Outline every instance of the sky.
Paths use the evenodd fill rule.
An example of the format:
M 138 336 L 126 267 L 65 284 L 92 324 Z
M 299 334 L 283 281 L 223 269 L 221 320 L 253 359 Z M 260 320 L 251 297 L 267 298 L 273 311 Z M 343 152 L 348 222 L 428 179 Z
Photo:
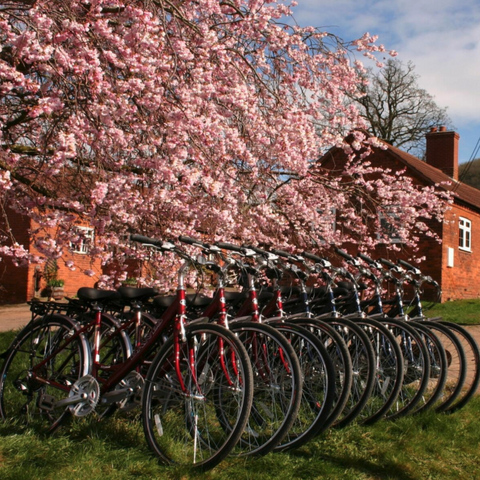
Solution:
M 403 63 L 410 61 L 414 64 L 419 86 L 433 96 L 439 107 L 446 108 L 456 131 L 460 134 L 459 147 L 459 162 L 464 163 L 470 159 L 480 138 L 480 0 L 297 0 L 298 4 L 293 10 L 294 19 L 302 26 L 311 25 L 337 35 L 347 41 L 361 37 L 366 32 L 378 36 L 378 42 L 384 45 L 387 50 L 395 50 Z

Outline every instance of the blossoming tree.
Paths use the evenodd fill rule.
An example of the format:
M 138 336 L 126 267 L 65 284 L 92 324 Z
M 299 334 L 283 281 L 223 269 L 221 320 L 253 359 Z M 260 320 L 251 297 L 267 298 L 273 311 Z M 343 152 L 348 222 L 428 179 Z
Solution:
M 414 227 L 425 228 L 418 218 L 442 215 L 442 203 L 434 191 L 419 191 L 403 176 L 380 171 L 372 181 L 366 157 L 369 146 L 378 142 L 356 130 L 354 141 L 344 147 L 353 155 L 345 173 L 353 181 L 344 183 L 316 167 L 315 160 L 326 147 L 342 144 L 345 133 L 363 125 L 357 111 L 345 102 L 345 96 L 358 93 L 363 66 L 352 53 L 372 58 L 375 52 L 384 50 L 368 35 L 348 44 L 314 28 L 300 28 L 293 22 L 292 5 L 273 0 L 13 0 L 0 3 L 0 196 L 5 216 L 11 208 L 34 219 L 38 227 L 31 235 L 42 256 L 59 258 L 78 238 L 77 223 L 90 224 L 95 227 L 95 246 L 89 253 L 107 262 L 121 251 L 130 252 L 127 233 L 138 233 L 159 238 L 174 238 L 178 234 L 203 235 L 208 239 L 272 243 L 280 247 L 306 247 L 363 238 L 366 223 L 357 221 L 357 200 L 375 195 L 380 209 L 384 199 L 407 206 L 403 219 L 406 242 L 415 243 Z M 2 254 L 29 261 L 39 261 L 4 231 Z M 324 217 L 334 207 L 344 225 L 342 232 L 331 229 Z M 363 240 L 372 246 L 376 237 Z

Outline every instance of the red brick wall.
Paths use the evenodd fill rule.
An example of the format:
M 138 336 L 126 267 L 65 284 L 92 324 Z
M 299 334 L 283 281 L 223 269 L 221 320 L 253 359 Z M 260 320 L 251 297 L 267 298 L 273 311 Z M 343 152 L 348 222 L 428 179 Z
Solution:
M 16 267 L 10 259 L 2 257 L 0 260 L 0 304 L 5 303 L 22 303 L 27 300 L 29 295 L 28 288 L 30 282 L 33 286 L 33 270 L 28 266 Z M 29 219 L 10 210 L 8 213 L 8 225 L 0 217 L 0 230 L 3 232 L 11 233 L 19 244 L 28 245 L 29 241 L 28 231 L 30 223 Z M 6 242 L 7 245 L 11 245 L 10 238 Z
M 91 260 L 87 254 L 73 253 L 65 251 L 64 255 L 57 260 L 58 271 L 57 276 L 58 279 L 63 279 L 65 283 L 64 290 L 66 296 L 74 296 L 80 287 L 93 287 L 103 273 L 100 260 Z M 74 271 L 66 266 L 67 261 L 74 261 Z M 95 276 L 89 276 L 84 273 L 87 269 L 95 272 Z M 43 278 L 41 284 L 42 289 L 47 285 Z M 41 264 L 40 268 L 43 273 L 44 265 Z M 32 245 L 32 253 L 37 252 Z M 32 289 L 32 297 L 34 293 Z
M 47 284 L 43 278 L 36 284 L 36 273 L 43 274 L 44 265 L 33 265 L 17 267 L 8 258 L 1 258 L 0 265 L 0 304 L 23 303 L 33 298 L 40 293 Z M 93 287 L 103 273 L 100 260 L 91 261 L 87 255 L 71 253 L 67 252 L 62 258 L 57 261 L 58 269 L 57 278 L 65 280 L 64 292 L 66 296 L 74 296 L 79 288 L 83 286 Z M 10 228 L 14 237 L 18 243 L 28 247 L 29 251 L 34 254 L 38 253 L 30 243 L 29 231 L 31 223 L 29 218 L 8 210 L 8 227 L 4 224 L 0 225 L 3 231 Z M 65 262 L 72 259 L 75 264 L 75 271 L 71 270 L 65 266 Z M 84 270 L 93 270 L 96 274 L 92 277 L 85 275 Z
M 455 205 L 452 210 L 448 214 L 447 221 L 444 225 L 444 241 L 442 247 L 443 253 L 442 274 L 443 301 L 458 299 L 480 298 L 480 215 L 462 206 Z M 464 251 L 459 248 L 459 216 L 466 218 L 471 221 L 472 232 L 471 235 L 471 252 Z M 448 247 L 453 248 L 454 254 L 454 263 L 453 267 L 447 267 L 447 251 Z
M 480 298 L 480 213 L 464 207 L 457 202 L 450 211 L 446 213 L 446 221 L 442 223 L 435 221 L 429 223 L 430 228 L 437 232 L 443 240 L 440 244 L 428 236 L 420 236 L 418 255 L 427 257 L 419 266 L 424 274 L 429 275 L 441 285 L 443 291 L 442 302 L 457 299 Z M 458 249 L 459 237 L 458 216 L 468 218 L 472 223 L 472 252 L 467 252 Z M 389 154 L 388 150 L 376 150 L 374 154 L 366 158 L 374 165 L 395 170 L 404 169 L 404 165 Z M 395 261 L 398 257 L 408 261 L 412 253 L 407 250 L 399 252 L 387 251 L 383 246 L 378 246 L 375 252 L 370 253 L 375 258 L 382 257 Z M 327 155 L 326 162 L 321 163 L 327 168 L 340 169 L 345 159 L 340 151 L 335 157 Z M 425 293 L 423 297 L 427 300 L 436 300 L 436 289 L 425 286 Z M 447 247 L 454 248 L 454 267 L 447 267 Z M 422 185 L 420 179 L 412 174 L 412 178 L 417 185 Z M 354 246 L 352 253 L 357 253 Z

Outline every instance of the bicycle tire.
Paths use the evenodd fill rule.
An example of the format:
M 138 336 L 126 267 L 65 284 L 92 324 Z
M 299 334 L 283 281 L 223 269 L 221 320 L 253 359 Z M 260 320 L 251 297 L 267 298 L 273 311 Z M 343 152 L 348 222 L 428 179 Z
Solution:
M 358 422 L 364 424 L 372 424 L 385 417 L 388 412 L 397 398 L 402 387 L 404 373 L 403 356 L 399 346 L 390 331 L 380 322 L 372 319 L 364 318 L 351 318 L 355 323 L 361 327 L 368 336 L 372 344 L 375 357 L 376 378 L 372 392 L 364 407 L 356 418 Z
M 413 326 L 421 335 L 427 349 L 429 355 L 430 365 L 430 372 L 428 386 L 424 392 L 420 401 L 413 410 L 416 413 L 422 412 L 436 404 L 443 394 L 447 379 L 448 370 L 447 357 L 445 350 L 441 341 L 431 328 L 424 324 L 416 322 L 409 322 L 409 325 Z
M 373 390 L 376 379 L 375 357 L 372 345 L 368 337 L 361 327 L 357 325 L 351 320 L 343 318 L 334 318 L 324 320 L 334 327 L 342 337 L 347 345 L 349 351 L 352 364 L 353 378 L 350 395 L 344 409 L 333 425 L 336 428 L 343 428 L 355 420 L 359 415 L 369 400 Z
M 353 379 L 353 371 L 351 358 L 346 343 L 335 329 L 327 323 L 316 318 L 296 317 L 288 320 L 288 321 L 306 328 L 317 336 L 326 348 L 329 356 L 333 362 L 335 370 L 335 395 L 334 404 L 329 416 L 325 424 L 325 428 L 333 425 L 344 409 L 350 398 Z
M 390 331 L 394 336 L 402 352 L 404 364 L 404 375 L 401 389 L 395 402 L 385 416 L 388 419 L 394 419 L 402 417 L 414 410 L 417 405 L 422 399 L 422 397 L 428 386 L 430 374 L 430 363 L 427 349 L 419 332 L 414 328 L 403 320 L 389 319 L 381 321 Z
M 56 406 L 58 400 L 68 398 L 70 390 L 77 380 L 90 373 L 91 363 L 91 355 L 87 339 L 81 334 L 75 335 L 79 328 L 76 322 L 63 315 L 51 314 L 38 319 L 30 323 L 17 335 L 9 349 L 0 376 L 0 413 L 3 420 L 14 421 L 18 424 L 32 426 L 37 429 L 53 433 L 71 416 L 71 409 L 67 406 Z
M 168 339 L 157 353 L 147 374 L 142 401 L 142 423 L 148 445 L 159 459 L 166 464 L 188 465 L 201 469 L 212 468 L 220 462 L 232 451 L 246 427 L 251 409 L 253 392 L 253 377 L 251 365 L 245 348 L 232 332 L 219 325 L 211 324 L 199 324 L 185 327 L 185 341 L 176 346 L 173 338 Z M 186 390 L 182 391 L 179 375 L 180 374 Z
M 335 399 L 335 368 L 325 347 L 317 336 L 301 326 L 280 320 L 267 323 L 273 326 L 285 336 L 294 349 L 300 363 L 303 378 L 302 395 L 302 400 L 296 420 L 283 440 L 275 447 L 274 451 L 285 451 L 300 447 L 329 427 L 328 421 Z
M 460 394 L 464 385 L 467 371 L 466 358 L 462 343 L 452 330 L 446 326 L 436 322 L 422 320 L 422 324 L 424 324 L 433 331 L 441 341 L 446 353 L 447 361 L 447 378 L 442 395 L 435 406 L 436 412 L 444 412 L 453 404 Z
M 455 400 L 444 412 L 452 413 L 464 407 L 477 391 L 480 383 L 480 350 L 478 345 L 474 338 L 463 326 L 451 322 L 441 321 L 439 323 L 448 327 L 460 340 L 465 353 L 466 363 L 466 378 L 460 393 Z
M 230 330 L 235 333 L 246 348 L 252 365 L 254 378 L 254 396 L 251 414 L 246 428 L 235 449 L 234 453 L 239 456 L 252 455 L 264 455 L 270 452 L 282 442 L 294 424 L 302 402 L 302 374 L 300 365 L 297 355 L 285 336 L 270 325 L 255 322 L 231 321 L 229 325 Z

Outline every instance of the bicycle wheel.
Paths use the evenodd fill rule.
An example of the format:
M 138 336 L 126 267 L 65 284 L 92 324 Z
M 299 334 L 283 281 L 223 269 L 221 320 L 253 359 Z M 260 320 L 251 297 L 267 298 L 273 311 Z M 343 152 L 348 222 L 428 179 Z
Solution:
M 428 326 L 421 323 L 414 322 L 410 322 L 409 325 L 413 326 L 421 335 L 428 352 L 430 363 L 430 372 L 428 385 L 422 396 L 420 401 L 413 410 L 416 413 L 423 411 L 437 403 L 443 394 L 447 379 L 448 368 L 447 357 L 443 345 L 438 337 Z
M 396 400 L 386 415 L 387 420 L 401 417 L 412 411 L 421 400 L 424 393 L 428 385 L 430 373 L 430 364 L 428 352 L 420 334 L 413 327 L 401 320 L 390 319 L 381 321 L 386 326 L 393 335 L 399 346 L 403 356 L 404 366 L 404 375 L 402 387 Z
M 365 424 L 372 424 L 384 417 L 397 399 L 403 384 L 404 369 L 402 352 L 395 338 L 389 330 L 382 324 L 376 320 L 364 318 L 352 319 L 368 336 L 373 348 L 375 357 L 375 382 L 370 396 L 365 406 L 357 417 L 358 422 Z
M 327 350 L 317 336 L 305 329 L 297 325 L 281 321 L 275 321 L 269 324 L 273 326 L 285 336 L 292 346 L 299 360 L 303 378 L 302 399 L 297 418 L 284 439 L 275 447 L 275 451 L 284 451 L 299 447 L 325 430 L 328 426 L 328 419 L 335 399 L 335 371 L 333 363 L 328 354 Z
M 376 371 L 374 350 L 368 337 L 362 328 L 349 319 L 340 318 L 336 319 L 327 319 L 326 322 L 335 328 L 346 344 L 351 358 L 353 378 L 349 397 L 347 403 L 339 416 L 333 425 L 337 428 L 343 428 L 357 418 L 369 400 L 375 384 L 376 378 Z
M 82 400 L 77 401 L 80 410 L 72 410 L 74 405 L 65 403 L 73 386 L 90 372 L 91 360 L 88 342 L 82 334 L 75 335 L 78 330 L 77 324 L 65 316 L 53 314 L 45 316 L 29 324 L 17 336 L 7 352 L 0 378 L 0 412 L 2 419 L 53 432 L 74 412 L 79 415 L 82 405 Z M 95 397 L 93 401 L 99 401 L 96 389 L 88 393 Z
M 436 412 L 442 412 L 448 409 L 459 396 L 465 382 L 467 369 L 465 353 L 461 342 L 455 334 L 448 327 L 437 322 L 425 321 L 421 322 L 434 332 L 441 341 L 446 354 L 447 364 L 447 378 L 442 395 L 435 406 Z
M 326 322 L 316 319 L 296 317 L 288 320 L 296 325 L 300 325 L 316 335 L 325 347 L 330 358 L 334 364 L 335 374 L 335 393 L 334 404 L 328 419 L 325 424 L 325 428 L 332 425 L 343 411 L 350 397 L 353 378 L 352 362 L 350 356 L 347 346 L 342 338 L 336 330 Z
M 254 322 L 237 322 L 231 321 L 229 327 L 236 335 L 246 348 L 252 365 L 254 377 L 254 395 L 252 409 L 247 426 L 234 452 L 236 455 L 267 454 L 282 442 L 294 424 L 302 401 L 302 374 L 298 358 L 294 350 L 284 335 L 271 326 Z
M 465 353 L 466 363 L 466 375 L 464 384 L 458 397 L 450 405 L 445 411 L 451 413 L 465 406 L 472 397 L 477 392 L 480 382 L 480 369 L 479 365 L 480 361 L 480 352 L 479 347 L 472 335 L 462 326 L 449 322 L 441 321 L 439 323 L 449 328 L 460 340 Z
M 172 337 L 163 345 L 155 357 L 147 374 L 142 401 L 142 421 L 147 443 L 163 463 L 192 465 L 201 469 L 213 468 L 233 449 L 246 427 L 252 402 L 253 388 L 252 370 L 248 356 L 243 346 L 233 333 L 218 325 L 210 324 L 200 324 L 186 327 L 185 340 L 177 344 Z

